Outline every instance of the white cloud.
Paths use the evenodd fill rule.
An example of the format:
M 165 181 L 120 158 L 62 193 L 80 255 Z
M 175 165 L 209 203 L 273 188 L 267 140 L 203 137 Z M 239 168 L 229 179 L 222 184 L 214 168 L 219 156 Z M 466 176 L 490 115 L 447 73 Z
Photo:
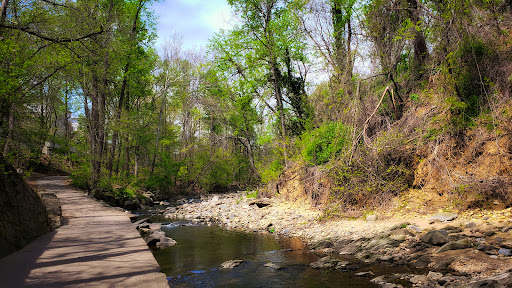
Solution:
M 152 6 L 158 18 L 157 33 L 159 38 L 157 41 L 157 47 L 163 43 L 165 38 L 167 38 L 175 32 L 183 36 L 185 49 L 204 47 L 208 44 L 208 39 L 221 29 L 227 29 L 230 27 L 231 9 L 225 0 L 167 0 L 155 3 Z

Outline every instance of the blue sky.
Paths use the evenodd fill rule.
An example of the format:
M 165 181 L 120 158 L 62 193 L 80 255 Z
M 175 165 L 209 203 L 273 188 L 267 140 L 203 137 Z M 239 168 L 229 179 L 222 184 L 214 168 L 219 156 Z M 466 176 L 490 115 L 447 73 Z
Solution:
M 226 29 L 230 27 L 229 23 L 232 15 L 231 9 L 225 0 L 161 0 L 160 2 L 154 3 L 152 7 L 158 19 L 157 29 L 158 39 L 156 45 L 157 49 L 167 39 L 171 38 L 171 35 L 175 32 L 183 37 L 183 48 L 188 49 L 205 47 L 208 43 L 208 39 L 221 29 Z

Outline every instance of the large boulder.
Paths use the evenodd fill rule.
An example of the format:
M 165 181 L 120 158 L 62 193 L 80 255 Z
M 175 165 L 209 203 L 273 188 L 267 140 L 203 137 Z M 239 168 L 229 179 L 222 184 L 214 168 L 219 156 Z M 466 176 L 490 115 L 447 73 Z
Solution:
M 456 250 L 470 248 L 472 245 L 470 240 L 468 239 L 459 239 L 461 240 L 450 242 L 445 244 L 440 248 L 438 249 L 437 253 L 440 253 L 451 250 Z
M 448 240 L 444 234 L 440 231 L 436 230 L 432 231 L 430 231 L 424 234 L 420 237 L 420 240 L 426 243 L 433 245 L 443 245 L 448 242 Z
M 0 155 L 0 216 L 0 249 L 0 257 L 3 257 L 23 247 L 34 239 L 50 231 L 50 227 L 46 210 L 42 200 L 38 195 L 23 179 L 15 170 L 12 166 L 8 165 Z

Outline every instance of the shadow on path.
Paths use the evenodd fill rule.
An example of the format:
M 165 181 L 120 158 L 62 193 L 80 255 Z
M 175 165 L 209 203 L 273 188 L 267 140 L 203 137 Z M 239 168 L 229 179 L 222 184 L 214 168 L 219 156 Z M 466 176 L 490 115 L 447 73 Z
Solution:
M 160 268 L 144 241 L 139 235 L 124 212 L 105 206 L 66 184 L 67 178 L 60 176 L 41 178 L 35 183 L 39 188 L 55 193 L 61 202 L 63 214 L 67 223 L 55 231 L 37 239 L 19 251 L 0 259 L 0 287 L 157 287 L 169 288 L 165 275 L 160 272 Z

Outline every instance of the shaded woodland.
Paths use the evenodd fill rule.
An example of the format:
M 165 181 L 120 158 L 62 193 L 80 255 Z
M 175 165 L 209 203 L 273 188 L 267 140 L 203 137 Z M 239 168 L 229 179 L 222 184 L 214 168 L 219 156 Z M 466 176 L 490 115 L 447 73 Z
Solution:
M 231 29 L 217 32 L 204 52 L 183 50 L 181 37 L 175 34 L 161 47 L 155 47 L 155 22 L 150 0 L 32 0 L 3 0 L 0 13 L 0 143 L 2 157 L 27 176 L 54 166 L 70 174 L 76 186 L 86 189 L 99 198 L 113 197 L 124 200 L 142 196 L 141 192 L 148 191 L 167 196 L 186 193 L 203 193 L 233 189 L 258 189 L 260 194 L 270 196 L 287 190 L 290 181 L 299 181 L 302 195 L 311 203 L 325 205 L 327 215 L 339 216 L 353 209 L 373 209 L 390 205 L 392 199 L 412 189 L 419 189 L 447 196 L 457 208 L 484 207 L 490 200 L 512 205 L 510 176 L 512 167 L 512 101 L 512 0 L 306 0 L 227 0 L 236 15 Z

